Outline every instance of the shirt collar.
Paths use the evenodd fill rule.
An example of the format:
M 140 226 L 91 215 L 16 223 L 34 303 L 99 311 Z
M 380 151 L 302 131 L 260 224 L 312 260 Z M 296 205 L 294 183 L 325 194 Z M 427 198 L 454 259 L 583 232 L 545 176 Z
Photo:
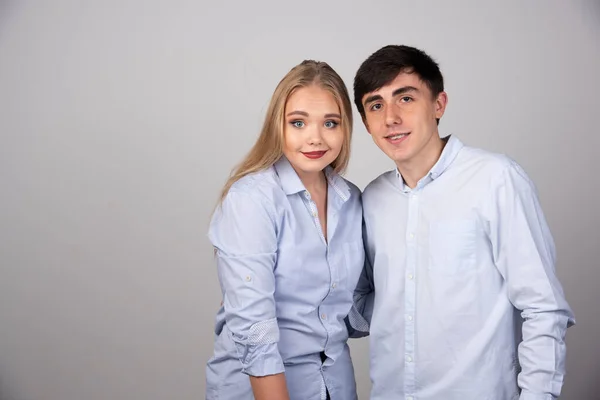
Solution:
M 289 161 L 285 156 L 282 156 L 274 165 L 275 170 L 280 179 L 281 185 L 286 195 L 295 194 L 307 190 Z M 325 175 L 329 185 L 333 188 L 336 194 L 345 202 L 350 198 L 350 188 L 344 179 L 340 175 L 335 172 L 331 166 L 327 166 L 325 169 Z
M 447 141 L 438 160 L 430 170 L 427 175 L 420 180 L 417 185 L 418 187 L 422 187 L 441 176 L 448 168 L 452 163 L 460 151 L 464 146 L 462 142 L 456 137 L 452 135 L 450 135 L 442 139 Z M 405 192 L 409 192 L 411 189 L 405 184 L 401 175 L 396 167 L 396 173 L 401 185 L 401 189 Z
M 286 195 L 295 194 L 305 190 L 305 188 L 297 174 L 290 163 L 285 156 L 282 156 L 274 165 L 275 170 L 279 178 L 282 187 Z

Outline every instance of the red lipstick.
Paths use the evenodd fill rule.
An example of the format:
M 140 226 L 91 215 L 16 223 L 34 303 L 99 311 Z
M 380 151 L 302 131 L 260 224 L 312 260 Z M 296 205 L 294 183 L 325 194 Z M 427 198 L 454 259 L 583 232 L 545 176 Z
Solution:
M 327 151 L 313 151 L 311 152 L 302 152 L 307 158 L 314 159 L 318 159 L 322 157 L 323 157 L 326 152 Z

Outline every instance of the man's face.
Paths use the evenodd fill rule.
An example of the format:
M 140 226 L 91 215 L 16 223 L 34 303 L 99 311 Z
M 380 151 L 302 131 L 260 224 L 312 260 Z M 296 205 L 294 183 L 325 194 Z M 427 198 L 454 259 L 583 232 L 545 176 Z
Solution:
M 419 159 L 427 154 L 427 150 L 436 146 L 439 139 L 436 119 L 441 118 L 444 112 L 447 101 L 446 93 L 442 92 L 437 97 L 433 96 L 429 88 L 416 74 L 402 72 L 390 83 L 375 91 L 365 94 L 362 99 L 365 112 L 364 122 L 368 131 L 379 148 L 398 165 L 418 163 Z

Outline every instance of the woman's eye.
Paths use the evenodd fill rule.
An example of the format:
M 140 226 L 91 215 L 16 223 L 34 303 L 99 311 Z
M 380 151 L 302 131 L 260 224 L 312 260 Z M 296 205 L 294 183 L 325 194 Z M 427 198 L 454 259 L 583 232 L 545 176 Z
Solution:
M 334 128 L 338 126 L 340 124 L 336 121 L 330 120 L 331 121 L 326 121 L 324 125 L 325 125 L 326 128 Z
M 300 128 L 304 127 L 304 122 L 302 121 L 291 121 L 292 126 L 297 127 L 295 128 Z

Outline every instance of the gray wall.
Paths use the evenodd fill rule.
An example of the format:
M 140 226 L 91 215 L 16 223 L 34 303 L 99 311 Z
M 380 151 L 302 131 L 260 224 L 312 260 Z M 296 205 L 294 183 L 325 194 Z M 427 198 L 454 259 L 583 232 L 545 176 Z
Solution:
M 325 60 L 338 70 L 349 86 L 361 61 L 383 44 L 402 43 L 422 47 L 439 61 L 448 83 L 449 105 L 441 126 L 442 134 L 455 133 L 466 143 L 511 155 L 521 163 L 535 180 L 557 244 L 559 274 L 579 324 L 568 332 L 568 370 L 563 399 L 596 400 L 600 391 L 600 307 L 600 244 L 597 238 L 600 199 L 596 155 L 600 143 L 597 126 L 600 85 L 600 6 L 598 0 L 490 1 L 487 10 L 479 2 L 419 1 L 357 1 L 280 2 L 275 0 L 218 2 L 136 0 L 102 1 L 0 1 L 0 396 L 1 400 L 199 399 L 204 397 L 204 365 L 212 350 L 212 323 L 221 298 L 206 229 L 210 213 L 226 175 L 254 141 L 275 83 L 294 65 L 306 57 Z M 349 178 L 361 187 L 392 165 L 376 147 L 357 118 Z M 361 399 L 366 399 L 369 387 L 367 340 L 352 342 Z

